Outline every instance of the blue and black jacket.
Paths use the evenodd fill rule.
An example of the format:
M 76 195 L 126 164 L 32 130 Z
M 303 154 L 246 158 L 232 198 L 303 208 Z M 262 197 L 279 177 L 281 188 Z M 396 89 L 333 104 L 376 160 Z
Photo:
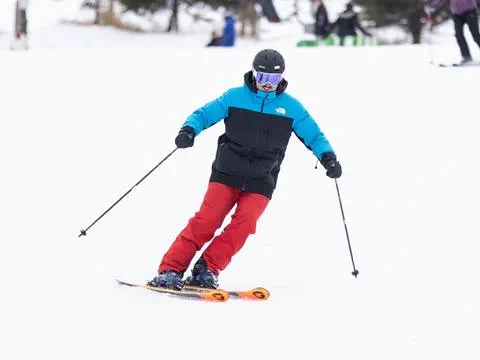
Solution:
M 189 116 L 183 126 L 187 126 L 193 128 L 195 135 L 224 119 L 225 133 L 219 137 L 216 156 L 212 166 L 211 182 L 219 182 L 242 191 L 258 193 L 271 198 L 276 185 L 279 172 L 292 131 L 319 159 L 327 152 L 333 153 L 333 149 L 317 124 L 305 109 L 300 102 L 285 92 L 288 83 L 283 79 L 275 92 L 264 92 L 256 88 L 251 70 L 244 77 L 245 82 L 243 86 L 230 89 L 217 99 L 208 103 Z

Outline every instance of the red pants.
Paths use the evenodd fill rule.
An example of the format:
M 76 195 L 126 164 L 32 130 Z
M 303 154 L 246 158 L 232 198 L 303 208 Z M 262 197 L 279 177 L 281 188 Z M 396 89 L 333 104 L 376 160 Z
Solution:
M 257 221 L 269 203 L 269 199 L 261 194 L 241 192 L 241 191 L 216 182 L 210 182 L 209 186 L 199 211 L 190 219 L 188 224 L 178 236 L 164 256 L 159 267 L 159 271 L 171 270 L 180 271 L 185 271 L 195 255 L 208 241 L 213 240 L 202 255 L 207 264 L 208 269 L 217 274 L 230 263 L 232 257 L 241 249 L 249 235 L 255 233 Z M 221 234 L 213 238 L 216 231 L 222 224 L 226 216 L 236 203 L 237 206 L 230 223 Z

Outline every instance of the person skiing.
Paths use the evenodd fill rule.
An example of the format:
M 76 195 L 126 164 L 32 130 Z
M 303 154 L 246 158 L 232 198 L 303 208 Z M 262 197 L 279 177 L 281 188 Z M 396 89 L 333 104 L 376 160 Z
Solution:
M 462 57 L 461 64 L 467 64 L 473 61 L 464 33 L 464 25 L 467 24 L 474 40 L 480 48 L 480 34 L 479 29 L 477 7 L 476 0 L 450 0 L 450 8 L 453 18 L 455 31 L 455 35 Z M 425 7 L 425 12 L 429 18 L 445 4 L 446 0 L 431 0 L 430 4 Z
M 339 178 L 342 173 L 342 168 L 329 142 L 315 121 L 299 101 L 285 92 L 288 83 L 283 77 L 285 62 L 281 54 L 274 49 L 266 49 L 257 53 L 253 61 L 253 69 L 245 74 L 243 86 L 232 88 L 194 112 L 187 118 L 175 139 L 176 146 L 181 149 L 192 147 L 195 139 L 201 132 L 224 119 L 225 131 L 218 139 L 217 149 L 207 190 L 199 210 L 180 233 L 164 255 L 158 269 L 158 274 L 147 284 L 151 286 L 180 290 L 185 284 L 213 289 L 218 288 L 218 276 L 229 264 L 233 256 L 241 249 L 249 235 L 255 233 L 257 222 L 271 200 L 292 131 L 320 161 L 330 178 Z M 211 242 L 193 267 L 191 274 L 184 282 L 183 276 L 195 255 L 207 242 Z M 236 208 L 230 222 L 219 235 L 213 236 L 235 204 Z
M 317 37 L 321 39 L 328 37 L 330 33 L 330 23 L 327 10 L 322 0 L 316 0 L 315 23 L 314 32 Z
M 332 24 L 331 29 L 332 33 L 336 32 L 340 40 L 340 45 L 344 45 L 345 37 L 350 36 L 357 36 L 357 32 L 356 29 L 358 29 L 365 35 L 371 37 L 372 35 L 370 32 L 363 28 L 358 19 L 358 15 L 355 11 L 352 3 L 347 3 L 345 10 L 341 12 L 337 20 Z

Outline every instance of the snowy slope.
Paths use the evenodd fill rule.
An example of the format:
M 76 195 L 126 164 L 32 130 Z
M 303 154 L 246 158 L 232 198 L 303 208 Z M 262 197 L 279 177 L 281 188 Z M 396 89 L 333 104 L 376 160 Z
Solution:
M 478 359 L 479 288 L 476 271 L 480 236 L 476 225 L 479 199 L 477 92 L 455 91 L 478 87 L 478 68 L 444 69 L 429 66 L 428 47 L 404 47 L 294 49 L 293 37 L 255 43 L 244 41 L 235 49 L 205 49 L 202 34 L 179 43 L 177 36 L 128 34 L 107 29 L 81 29 L 51 25 L 32 34 L 33 50 L 27 53 L 8 53 L 6 40 L 0 37 L 0 100 L 2 172 L 0 183 L 2 234 L 0 245 L 0 359 L 21 359 L 207 359 L 222 356 L 237 360 L 252 356 L 268 359 Z M 270 289 L 273 297 L 266 303 L 229 302 L 221 305 L 187 302 L 115 285 L 114 278 L 144 282 L 152 277 L 165 250 L 201 202 L 207 183 L 216 140 L 224 128 L 220 123 L 199 136 L 193 149 L 177 152 L 92 229 L 86 238 L 78 239 L 79 230 L 89 224 L 171 150 L 176 132 L 190 112 L 232 86 L 239 86 L 255 52 L 265 46 L 275 46 L 286 55 L 289 91 L 304 103 L 331 141 L 345 169 L 339 182 L 360 278 L 350 276 L 351 265 L 334 183 L 314 168 L 315 158 L 293 137 L 280 175 L 279 186 L 256 232 L 220 278 L 222 286 L 246 288 L 261 285 Z M 455 58 L 457 49 L 451 45 L 436 48 L 438 57 Z

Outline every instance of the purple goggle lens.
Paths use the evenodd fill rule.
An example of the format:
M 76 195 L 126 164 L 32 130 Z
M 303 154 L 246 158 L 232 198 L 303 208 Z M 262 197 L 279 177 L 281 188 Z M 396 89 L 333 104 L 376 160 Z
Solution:
M 278 85 L 281 81 L 283 77 L 283 74 L 279 73 L 268 73 L 258 72 L 254 70 L 253 69 L 253 74 L 257 82 L 263 85 L 268 83 L 274 86 Z

